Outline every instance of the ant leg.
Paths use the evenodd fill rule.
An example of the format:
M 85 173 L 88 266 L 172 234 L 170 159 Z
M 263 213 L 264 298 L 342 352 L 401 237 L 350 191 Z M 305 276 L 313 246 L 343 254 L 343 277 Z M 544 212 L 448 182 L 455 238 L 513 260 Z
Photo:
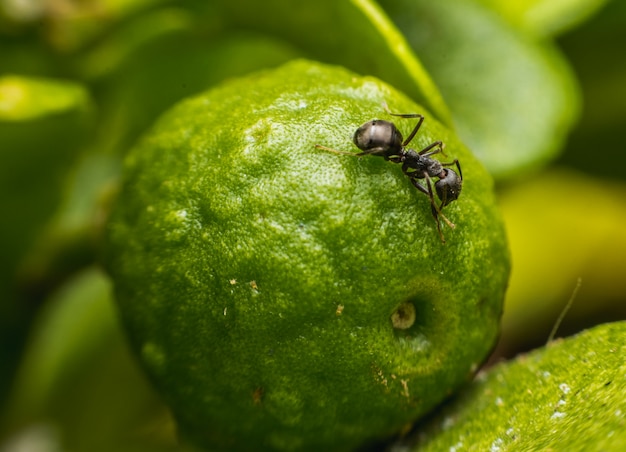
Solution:
M 426 173 L 425 173 L 427 188 L 427 194 L 430 200 L 431 204 L 431 212 L 436 222 L 438 233 L 442 242 L 445 243 L 445 239 L 442 232 L 441 227 L 440 216 L 440 210 L 438 210 L 434 201 L 434 197 L 431 184 L 430 179 Z M 414 185 L 418 182 L 415 181 Z
M 424 119 L 424 116 L 420 115 L 418 115 L 414 117 L 419 117 L 418 123 L 416 125 L 412 131 L 402 144 L 403 147 L 407 146 L 412 140 L 418 131 Z M 413 117 L 413 116 L 397 115 L 395 116 L 408 117 Z
M 405 173 L 410 179 L 412 183 L 419 191 L 423 193 L 429 198 L 431 205 L 431 212 L 436 222 L 438 232 L 443 243 L 445 243 L 445 239 L 442 232 L 440 219 L 444 220 L 448 226 L 454 229 L 455 225 L 449 221 L 441 211 L 441 209 L 435 202 L 431 181 L 429 176 L 425 173 L 424 174 L 426 181 L 427 188 L 418 182 L 415 172 L 411 173 Z
M 427 173 L 424 173 L 424 177 L 426 180 L 428 191 L 428 195 L 431 201 L 431 206 L 433 211 L 433 215 L 437 220 L 439 224 L 438 218 L 441 218 L 452 230 L 456 227 L 454 223 L 450 222 L 445 215 L 441 211 L 443 206 L 437 207 L 432 189 L 432 183 L 430 178 Z
M 422 124 L 424 120 L 424 116 L 417 114 L 398 114 L 390 113 L 390 114 L 404 118 L 419 118 L 418 122 L 407 138 L 406 138 L 402 144 L 403 147 L 406 147 L 412 140 L 415 136 Z
M 445 156 L 447 156 L 446 155 L 443 150 L 444 148 L 445 150 L 445 145 L 446 144 L 441 141 L 435 141 L 429 145 L 425 148 L 418 152 L 419 155 L 424 157 L 428 157 L 432 155 L 440 153 Z M 431 151 L 434 147 L 435 149 Z
M 438 215 L 434 205 L 431 205 L 431 210 L 432 214 L 435 219 L 437 227 L 438 233 L 440 237 L 441 242 L 445 244 L 446 241 L 442 232 L 441 225 Z
M 419 118 L 418 122 L 412 131 L 402 144 L 403 147 L 406 147 L 412 140 L 415 136 L 422 124 L 424 120 L 424 116 L 420 114 L 399 114 L 391 112 L 389 108 L 385 102 L 383 105 L 387 113 L 394 116 L 410 119 L 411 118 Z

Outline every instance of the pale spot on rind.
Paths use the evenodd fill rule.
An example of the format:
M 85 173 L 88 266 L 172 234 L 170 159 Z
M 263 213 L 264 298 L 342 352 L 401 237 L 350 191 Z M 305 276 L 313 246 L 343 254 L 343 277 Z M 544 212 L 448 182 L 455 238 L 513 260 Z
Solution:
M 391 316 L 392 325 L 396 329 L 407 329 L 411 327 L 414 323 L 416 318 L 416 313 L 414 305 L 410 302 L 404 302 L 395 310 Z

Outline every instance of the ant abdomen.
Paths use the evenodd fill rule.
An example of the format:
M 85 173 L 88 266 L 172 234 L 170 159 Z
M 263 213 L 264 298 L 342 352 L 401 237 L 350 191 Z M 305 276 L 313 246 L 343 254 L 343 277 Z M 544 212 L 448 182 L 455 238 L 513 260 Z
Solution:
M 375 119 L 367 122 L 360 126 L 355 132 L 353 138 L 354 144 L 360 149 L 370 154 L 381 155 L 385 156 L 396 155 L 402 150 L 402 142 L 403 138 L 401 134 L 394 124 L 388 121 Z

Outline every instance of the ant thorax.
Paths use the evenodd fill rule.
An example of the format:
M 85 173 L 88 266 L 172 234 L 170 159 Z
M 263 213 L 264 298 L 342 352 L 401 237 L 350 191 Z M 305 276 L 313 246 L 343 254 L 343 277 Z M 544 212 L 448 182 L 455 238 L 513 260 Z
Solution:
M 444 169 L 440 162 L 434 159 L 422 156 L 420 153 L 412 149 L 407 149 L 403 152 L 403 156 L 401 160 L 404 168 L 413 170 L 419 174 L 415 176 L 422 179 L 425 172 L 430 177 L 442 177 L 442 173 Z

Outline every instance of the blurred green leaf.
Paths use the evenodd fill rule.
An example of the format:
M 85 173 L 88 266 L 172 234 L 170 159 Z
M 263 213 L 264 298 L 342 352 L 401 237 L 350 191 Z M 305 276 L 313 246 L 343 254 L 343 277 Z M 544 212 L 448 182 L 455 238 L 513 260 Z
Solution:
M 48 436 L 57 437 L 59 450 L 107 451 L 114 450 L 156 451 L 173 450 L 175 444 L 172 421 L 168 413 L 148 384 L 130 354 L 113 305 L 110 280 L 98 269 L 90 268 L 78 274 L 50 298 L 38 316 L 16 379 L 9 407 L 3 415 L 0 431 L 5 438 L 14 438 L 29 434 L 36 425 L 51 428 Z
M 123 70 L 124 64 L 136 57 L 143 47 L 153 46 L 155 42 L 161 42 L 169 36 L 175 36 L 193 29 L 194 21 L 190 13 L 182 9 L 165 8 L 148 12 L 115 28 L 101 43 L 88 51 L 84 57 L 79 60 L 79 72 L 82 77 L 91 80 L 97 79 L 116 71 Z
M 23 285 L 29 286 L 29 293 L 39 296 L 47 293 L 75 271 L 96 261 L 99 248 L 99 239 L 108 208 L 108 199 L 115 191 L 121 162 L 119 156 L 101 153 L 88 152 L 81 157 L 68 176 L 60 203 L 54 214 L 41 226 L 41 230 L 21 261 L 20 278 Z
M 234 1 L 220 0 L 212 3 L 216 10 L 208 14 L 221 14 L 227 27 L 257 31 L 286 41 L 302 50 L 308 58 L 343 66 L 361 74 L 375 76 L 393 85 L 430 110 L 440 121 L 450 124 L 450 115 L 438 90 L 402 35 L 373 0 L 327 0 L 312 2 L 295 3 L 283 0 L 269 0 L 262 2 L 251 0 Z
M 80 85 L 73 82 L 31 77 L 25 77 L 17 75 L 5 75 L 0 78 L 0 124 L 13 124 L 17 126 L 21 123 L 64 113 L 76 111 L 84 112 L 89 108 L 90 100 L 86 90 Z
M 96 96 L 102 107 L 102 120 L 99 127 L 98 151 L 111 151 L 121 156 L 162 112 L 179 100 L 199 92 L 227 78 L 244 74 L 256 70 L 275 66 L 296 57 L 298 53 L 291 46 L 267 36 L 254 33 L 225 33 L 212 39 L 188 30 L 157 37 L 128 53 L 128 57 L 120 60 L 120 64 L 103 79 L 97 82 Z
M 0 78 L 0 204 L 3 209 L 4 220 L 1 224 L 0 245 L 3 251 L 3 258 L 0 262 L 0 286 L 7 284 L 15 275 L 15 267 L 20 256 L 33 239 L 42 222 L 51 214 L 60 196 L 62 176 L 66 173 L 69 163 L 75 158 L 78 149 L 85 141 L 91 126 L 92 112 L 90 96 L 82 86 L 73 82 L 8 75 Z
M 18 302 L 18 267 L 22 257 L 42 227 L 43 222 L 51 215 L 60 199 L 62 179 L 91 130 L 92 108 L 90 97 L 82 86 L 74 82 L 10 75 L 0 77 L 0 206 L 3 212 L 0 224 L 0 247 L 2 254 L 0 261 L 0 287 L 3 297 L 0 301 L 0 360 L 3 364 L 0 370 L 0 405 L 4 396 L 13 367 L 21 348 L 22 335 L 29 316 L 29 306 L 24 301 Z
M 537 44 L 518 33 L 492 13 L 471 0 L 443 0 L 436 2 L 425 0 L 381 0 L 382 4 L 405 35 L 441 89 L 451 109 L 459 135 L 483 162 L 496 178 L 502 179 L 534 169 L 552 159 L 562 148 L 565 138 L 578 114 L 579 104 L 577 89 L 571 73 L 561 56 L 550 46 Z
M 53 52 L 46 48 L 44 44 L 40 41 L 31 36 L 8 37 L 0 35 L 0 76 L 19 74 L 22 76 L 48 76 L 52 77 L 59 72 L 57 59 Z
M 418 433 L 419 442 L 409 450 L 421 451 L 468 450 L 486 451 L 491 450 L 617 451 L 626 449 L 626 377 L 626 362 L 623 357 L 626 352 L 626 322 L 603 325 L 566 340 L 552 343 L 546 347 L 497 366 L 482 374 L 439 415 Z
M 44 2 L 44 7 L 41 13 L 41 19 L 45 24 L 45 40 L 58 51 L 65 54 L 77 52 L 107 34 L 108 31 L 127 20 L 140 16 L 151 8 L 170 1 L 170 0 L 87 0 L 67 3 L 61 6 L 52 2 Z
M 108 300 L 111 289 L 108 279 L 97 270 L 93 270 L 77 278 L 71 283 L 63 287 L 49 302 L 39 316 L 19 373 L 18 384 L 13 396 L 17 411 L 40 414 L 54 397 L 54 390 L 60 385 L 59 381 L 71 374 L 86 359 L 90 359 L 89 354 L 110 339 L 111 332 L 116 326 L 114 307 Z
M 575 70 L 581 82 L 584 106 L 581 119 L 570 138 L 567 151 L 562 157 L 560 162 L 569 166 L 573 166 L 584 172 L 593 174 L 602 179 L 611 177 L 626 180 L 626 155 L 624 151 L 624 132 L 626 128 L 626 58 L 624 58 L 624 44 L 626 40 L 626 2 L 614 0 L 590 21 L 559 40 L 560 44 Z
M 610 319 L 626 318 L 626 280 L 623 276 L 623 270 L 626 266 L 626 203 L 626 185 L 553 168 L 525 182 L 500 192 L 500 202 L 507 229 L 513 262 L 511 277 L 505 303 L 499 352 L 509 356 L 519 351 L 545 342 L 554 323 L 570 297 L 579 277 L 582 285 L 561 327 L 561 331 L 576 331 Z
M 609 0 L 478 0 L 492 9 L 511 24 L 523 30 L 532 36 L 545 37 L 557 35 L 579 24 L 599 10 Z

